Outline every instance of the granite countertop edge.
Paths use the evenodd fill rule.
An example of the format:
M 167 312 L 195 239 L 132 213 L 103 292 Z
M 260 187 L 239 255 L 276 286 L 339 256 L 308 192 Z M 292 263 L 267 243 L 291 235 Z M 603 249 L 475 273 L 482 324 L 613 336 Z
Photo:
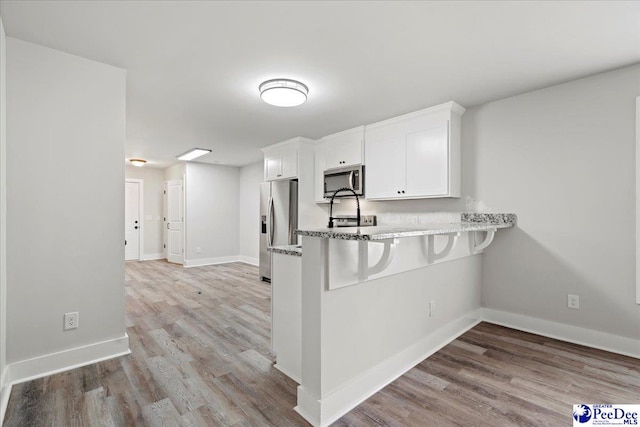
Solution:
M 327 229 L 296 230 L 296 234 L 302 236 L 348 240 L 371 241 L 407 237 L 414 237 L 428 235 L 439 235 L 459 232 L 484 231 L 495 229 L 513 228 L 517 223 L 517 218 L 515 214 L 461 213 L 461 222 L 447 223 L 435 223 L 410 225 L 364 227 L 360 228 L 354 227 Z
M 268 247 L 267 249 L 269 252 L 283 254 L 285 255 L 302 256 L 302 250 L 300 246 L 296 245 L 285 245 L 283 246 L 278 246 Z

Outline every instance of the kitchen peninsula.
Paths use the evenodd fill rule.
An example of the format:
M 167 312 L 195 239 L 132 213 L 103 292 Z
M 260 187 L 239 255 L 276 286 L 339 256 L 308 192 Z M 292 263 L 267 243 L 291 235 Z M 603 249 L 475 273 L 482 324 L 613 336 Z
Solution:
M 403 226 L 331 229 L 297 230 L 297 235 L 302 236 L 300 300 L 298 337 L 290 335 L 292 340 L 300 339 L 300 368 L 297 411 L 314 426 L 326 426 L 480 321 L 480 295 L 481 273 L 479 254 L 489 246 L 498 230 L 513 227 L 517 222 L 514 214 L 464 214 L 457 215 L 457 220 L 445 223 L 428 223 Z M 280 304 L 277 293 L 279 284 L 274 280 L 274 316 Z M 301 257 L 290 256 L 299 263 Z

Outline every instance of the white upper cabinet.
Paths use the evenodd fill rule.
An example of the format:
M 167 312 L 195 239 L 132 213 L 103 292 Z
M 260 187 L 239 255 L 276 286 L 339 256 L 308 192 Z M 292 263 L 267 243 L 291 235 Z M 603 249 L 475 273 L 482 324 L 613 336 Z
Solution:
M 364 126 L 355 128 L 320 138 L 317 147 L 324 153 L 326 165 L 326 169 L 330 169 L 335 168 L 353 165 L 362 164 L 363 158 Z
M 265 181 L 271 181 L 285 179 L 294 179 L 298 177 L 298 167 L 299 145 L 294 141 L 288 142 L 287 142 L 268 147 L 263 149 L 264 155 L 264 165 Z
M 366 126 L 365 131 L 365 194 L 367 199 L 376 200 L 451 197 L 460 197 L 460 137 L 461 117 L 465 109 L 454 102 L 444 104 Z
M 320 203 L 325 202 L 324 193 L 324 171 L 328 169 L 338 168 L 353 165 L 358 165 L 363 163 L 363 155 L 364 125 L 359 127 L 326 136 L 317 141 L 315 147 L 315 200 Z

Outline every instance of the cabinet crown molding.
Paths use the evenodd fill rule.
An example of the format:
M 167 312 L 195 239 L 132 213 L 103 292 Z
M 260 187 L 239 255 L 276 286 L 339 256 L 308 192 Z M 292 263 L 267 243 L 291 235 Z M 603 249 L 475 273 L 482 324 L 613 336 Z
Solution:
M 316 141 L 316 145 L 322 144 L 333 139 L 348 135 L 355 134 L 360 134 L 364 135 L 365 125 L 360 126 L 356 127 L 324 136 Z
M 460 116 L 462 116 L 466 110 L 464 107 L 454 101 L 449 102 L 430 107 L 405 114 L 381 121 L 367 125 L 365 126 L 369 129 L 387 125 L 396 122 L 428 114 L 440 112 L 445 112 L 449 111 L 455 113 Z
M 264 153 L 279 149 L 284 148 L 291 146 L 312 145 L 314 141 L 310 138 L 300 137 L 295 137 L 278 143 L 261 148 L 261 151 Z

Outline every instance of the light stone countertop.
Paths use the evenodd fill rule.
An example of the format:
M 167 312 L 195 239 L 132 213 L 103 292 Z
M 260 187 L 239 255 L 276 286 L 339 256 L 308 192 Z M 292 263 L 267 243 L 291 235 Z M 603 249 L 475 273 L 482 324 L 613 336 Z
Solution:
M 396 238 L 446 234 L 460 232 L 485 231 L 496 229 L 510 228 L 516 225 L 517 219 L 516 214 L 479 214 L 461 213 L 461 222 L 400 225 L 364 227 L 325 228 L 306 230 L 296 230 L 296 234 L 302 236 L 348 240 L 371 241 Z
M 268 247 L 268 251 L 270 252 L 288 255 L 298 256 L 302 256 L 302 250 L 300 245 L 286 245 L 282 246 L 278 246 Z

